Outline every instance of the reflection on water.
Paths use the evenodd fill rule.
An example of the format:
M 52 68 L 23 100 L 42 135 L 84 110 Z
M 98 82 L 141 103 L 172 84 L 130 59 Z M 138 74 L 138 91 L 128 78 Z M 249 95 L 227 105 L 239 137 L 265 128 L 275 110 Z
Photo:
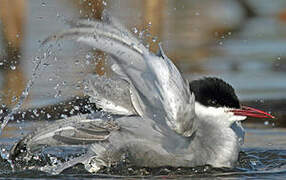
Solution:
M 261 2 L 256 0 L 249 1 L 248 8 L 253 8 L 255 15 L 250 15 L 242 0 L 228 0 L 211 2 L 206 0 L 202 1 L 193 0 L 189 1 L 167 1 L 139 0 L 117 0 L 106 5 L 112 14 L 120 19 L 131 28 L 136 35 L 146 40 L 152 50 L 156 51 L 156 44 L 161 40 L 167 53 L 183 71 L 188 79 L 194 79 L 203 75 L 216 76 L 221 77 L 234 86 L 239 96 L 243 101 L 256 100 L 260 101 L 286 98 L 285 67 L 286 48 L 285 29 L 286 25 L 283 14 L 286 10 L 286 1 L 277 1 L 273 2 L 265 1 Z M 275 127 L 277 124 L 270 125 L 244 124 L 248 127 L 245 140 L 246 140 L 239 162 L 235 169 L 214 169 L 207 167 L 188 169 L 174 169 L 168 168 L 154 169 L 119 168 L 113 170 L 113 175 L 129 175 L 138 176 L 170 175 L 175 176 L 179 175 L 203 177 L 220 177 L 225 179 L 239 177 L 265 177 L 286 176 L 286 144 L 284 140 L 286 136 L 286 129 Z M 39 78 L 37 78 L 25 108 L 42 106 L 57 103 L 75 96 L 82 97 L 82 80 L 89 73 L 94 72 L 98 63 L 95 59 L 95 54 L 90 52 L 85 46 L 79 46 L 61 41 L 56 48 L 56 55 L 45 65 L 45 70 Z M 92 11 L 89 7 L 89 1 L 85 1 L 85 8 L 76 8 L 66 0 L 60 2 L 55 0 L 45 2 L 33 0 L 28 0 L 29 8 L 34 10 L 28 11 L 26 34 L 23 50 L 24 54 L 22 61 L 22 65 L 26 72 L 28 79 L 32 77 L 33 62 L 39 58 L 33 58 L 38 50 L 41 40 L 53 32 L 61 30 L 65 27 L 64 22 L 82 16 L 86 16 L 82 11 L 86 8 Z M 5 152 L 21 137 L 43 122 L 30 122 L 18 120 L 18 123 L 10 123 L 1 137 L 0 144 L 2 152 L 0 177 L 47 177 L 51 176 L 41 172 L 27 170 L 13 172 L 9 163 L 5 159 Z M 55 178 L 72 177 L 92 177 L 80 165 L 64 171 L 63 175 L 55 176 Z M 42 119 L 42 116 L 37 116 L 38 112 L 31 112 L 36 116 L 32 119 Z M 55 110 L 50 110 L 51 115 L 57 118 Z M 278 109 L 269 109 L 275 113 Z M 97 177 L 109 177 L 107 174 Z M 50 114 L 44 114 L 49 119 Z M 110 170 L 105 171 L 112 174 Z
M 1 139 L 0 149 L 2 149 L 2 158 L 0 158 L 0 163 L 1 167 L 0 174 L 1 177 L 38 177 L 40 176 L 44 178 L 52 177 L 57 178 L 70 176 L 74 178 L 79 177 L 87 178 L 96 177 L 133 177 L 141 177 L 158 176 L 162 177 L 166 176 L 175 178 L 176 177 L 219 177 L 227 179 L 231 177 L 257 177 L 255 178 L 264 177 L 273 178 L 276 176 L 286 176 L 286 148 L 285 137 L 286 133 L 285 129 L 273 128 L 255 129 L 251 128 L 247 129 L 246 140 L 245 144 L 240 155 L 238 164 L 232 169 L 222 169 L 212 168 L 208 166 L 192 168 L 175 168 L 165 167 L 152 169 L 150 168 L 138 168 L 131 165 L 127 162 L 123 162 L 109 169 L 102 169 L 98 175 L 92 175 L 88 173 L 82 165 L 77 165 L 64 171 L 62 174 L 55 176 L 38 171 L 26 169 L 13 171 L 9 163 L 3 157 L 5 153 L 4 149 L 9 149 L 13 143 L 22 136 L 20 132 L 26 133 L 32 130 L 31 126 L 40 126 L 44 123 L 36 122 L 28 122 L 21 124 L 9 124 L 6 136 Z M 56 163 L 55 159 L 50 156 L 41 156 L 42 159 L 34 159 L 32 164 L 29 164 L 24 161 L 14 167 L 33 167 L 38 165 L 42 165 L 48 162 L 51 163 Z M 63 157 L 70 152 L 74 151 L 78 152 L 83 151 L 83 149 L 74 147 L 69 149 L 69 151 L 61 151 L 59 148 L 58 151 L 53 153 L 57 157 Z M 19 131 L 19 127 L 21 127 L 21 131 Z

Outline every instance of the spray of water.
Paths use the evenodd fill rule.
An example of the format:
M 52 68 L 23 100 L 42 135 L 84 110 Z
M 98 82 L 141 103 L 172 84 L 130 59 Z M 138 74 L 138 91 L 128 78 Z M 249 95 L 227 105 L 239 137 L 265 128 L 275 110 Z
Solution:
M 5 116 L 3 122 L 0 127 L 0 137 L 2 134 L 4 129 L 7 125 L 12 118 L 13 120 L 13 115 L 21 108 L 31 89 L 35 81 L 40 75 L 42 73 L 46 66 L 43 66 L 43 64 L 47 64 L 50 56 L 52 56 L 51 55 L 50 51 L 44 51 L 44 54 L 42 48 L 40 48 L 40 54 L 43 54 L 40 58 L 36 57 L 37 61 L 35 61 L 35 65 L 33 71 L 32 71 L 33 73 L 31 78 L 28 82 L 25 89 L 24 90 L 19 98 L 17 103 L 16 104 L 11 110 L 8 114 L 9 115 Z

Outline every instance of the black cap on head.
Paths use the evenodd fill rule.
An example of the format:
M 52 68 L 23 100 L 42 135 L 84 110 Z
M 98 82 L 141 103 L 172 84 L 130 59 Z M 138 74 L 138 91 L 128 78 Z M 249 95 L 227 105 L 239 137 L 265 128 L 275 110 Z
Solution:
M 202 105 L 216 107 L 240 108 L 240 104 L 238 99 L 232 86 L 227 83 L 224 81 L 218 78 L 212 77 L 208 77 L 201 79 L 192 81 L 190 84 L 190 91 L 194 93 L 195 97 L 195 100 L 202 104 Z

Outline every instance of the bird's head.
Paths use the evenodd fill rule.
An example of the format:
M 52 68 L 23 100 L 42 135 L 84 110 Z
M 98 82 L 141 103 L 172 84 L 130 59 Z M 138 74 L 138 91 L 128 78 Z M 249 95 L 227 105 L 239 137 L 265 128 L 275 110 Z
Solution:
M 206 78 L 195 80 L 190 83 L 190 90 L 195 96 L 195 102 L 196 100 L 195 107 L 196 114 L 199 118 L 206 119 L 211 119 L 218 120 L 223 123 L 228 123 L 232 124 L 233 122 L 243 120 L 248 117 L 263 118 L 273 118 L 275 117 L 263 111 L 253 108 L 241 105 L 235 92 L 232 86 L 222 80 L 218 78 L 210 77 L 206 77 Z

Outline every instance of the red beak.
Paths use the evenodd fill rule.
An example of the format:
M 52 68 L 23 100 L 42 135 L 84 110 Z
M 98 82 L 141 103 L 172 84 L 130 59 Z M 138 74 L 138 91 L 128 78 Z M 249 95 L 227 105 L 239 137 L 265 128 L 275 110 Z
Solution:
M 260 110 L 253 108 L 245 106 L 241 106 L 243 107 L 240 109 L 234 109 L 230 111 L 234 113 L 234 115 L 243 116 L 251 117 L 262 118 L 275 118 L 274 116 L 270 115 L 270 114 Z

